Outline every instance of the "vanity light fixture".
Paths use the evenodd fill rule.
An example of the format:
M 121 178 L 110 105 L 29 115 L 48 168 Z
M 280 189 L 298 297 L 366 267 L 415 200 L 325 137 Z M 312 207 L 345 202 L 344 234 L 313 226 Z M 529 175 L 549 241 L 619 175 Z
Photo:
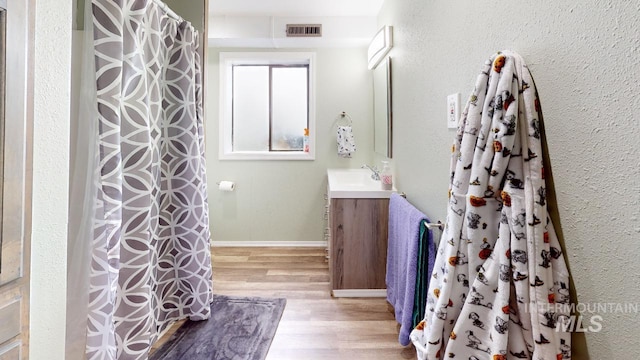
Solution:
M 393 45 L 392 26 L 385 25 L 378 31 L 370 43 L 368 50 L 368 68 L 373 69 L 377 66 L 390 50 Z

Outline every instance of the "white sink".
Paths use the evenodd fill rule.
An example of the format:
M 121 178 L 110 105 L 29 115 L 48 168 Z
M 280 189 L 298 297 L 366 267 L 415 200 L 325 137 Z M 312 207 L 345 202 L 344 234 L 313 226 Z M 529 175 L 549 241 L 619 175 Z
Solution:
M 383 190 L 380 182 L 371 178 L 372 172 L 368 169 L 327 169 L 329 197 L 334 198 L 389 198 L 392 193 L 396 192 L 395 186 L 392 190 Z

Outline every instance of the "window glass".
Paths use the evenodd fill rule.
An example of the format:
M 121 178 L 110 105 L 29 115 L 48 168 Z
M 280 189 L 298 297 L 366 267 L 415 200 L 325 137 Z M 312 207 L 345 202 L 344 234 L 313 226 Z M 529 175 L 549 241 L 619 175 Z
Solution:
M 315 160 L 315 54 L 307 52 L 277 52 L 220 52 L 220 126 L 219 159 L 224 160 Z
M 307 84 L 308 72 L 308 67 L 272 67 L 272 112 L 271 127 L 272 131 L 271 142 L 271 150 L 276 151 L 303 151 L 303 139 L 304 129 L 308 127 L 308 88 Z
M 264 66 L 233 66 L 233 151 L 269 151 L 269 68 Z

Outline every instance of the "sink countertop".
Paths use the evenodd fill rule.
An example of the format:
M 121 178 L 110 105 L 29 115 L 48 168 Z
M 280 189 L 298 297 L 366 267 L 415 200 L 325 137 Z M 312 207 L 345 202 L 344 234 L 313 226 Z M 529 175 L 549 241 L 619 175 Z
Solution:
M 391 194 L 397 192 L 394 186 L 392 190 L 383 190 L 380 182 L 371 178 L 372 172 L 368 169 L 327 169 L 329 198 L 389 198 Z

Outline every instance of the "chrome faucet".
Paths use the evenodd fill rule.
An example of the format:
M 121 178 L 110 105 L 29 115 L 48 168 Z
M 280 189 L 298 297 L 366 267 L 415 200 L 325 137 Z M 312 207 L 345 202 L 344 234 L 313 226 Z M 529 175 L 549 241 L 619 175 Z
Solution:
M 371 179 L 378 181 L 380 180 L 380 176 L 379 171 L 376 166 L 374 166 L 372 167 L 366 164 L 365 164 L 360 167 L 363 168 L 367 168 L 372 171 Z

